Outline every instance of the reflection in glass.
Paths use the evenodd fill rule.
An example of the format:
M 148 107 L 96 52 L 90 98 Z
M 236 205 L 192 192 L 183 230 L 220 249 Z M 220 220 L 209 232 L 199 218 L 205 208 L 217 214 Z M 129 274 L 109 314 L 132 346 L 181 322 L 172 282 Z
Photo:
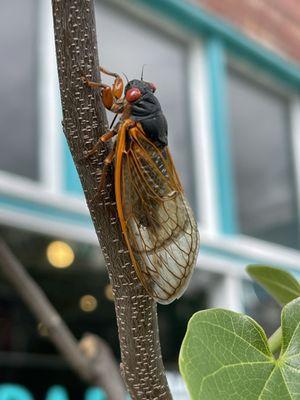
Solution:
M 1 145 L 0 150 L 0 169 L 34 179 L 38 179 L 38 146 L 36 120 L 36 83 L 37 79 L 36 66 L 36 51 L 37 3 L 33 0 L 10 0 L 1 3 L 0 24 L 1 74 L 2 76 L 0 98 L 1 103 L 0 112 L 0 119 L 1 123 L 0 134 Z
M 238 211 L 238 220 L 241 232 L 262 239 L 281 244 L 298 248 L 299 242 L 294 178 L 291 162 L 292 157 L 290 142 L 289 109 L 289 100 L 277 92 L 259 84 L 253 80 L 246 77 L 230 69 L 228 77 L 230 120 L 230 129 Z

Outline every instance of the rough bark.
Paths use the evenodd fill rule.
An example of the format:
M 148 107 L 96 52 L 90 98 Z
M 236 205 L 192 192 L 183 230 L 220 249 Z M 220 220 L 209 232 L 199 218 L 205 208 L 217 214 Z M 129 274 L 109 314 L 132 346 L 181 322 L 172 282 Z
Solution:
M 49 338 L 64 357 L 72 369 L 76 371 L 81 378 L 91 385 L 95 385 L 104 388 L 107 394 L 109 400 L 119 400 L 124 398 L 125 391 L 116 367 L 113 355 L 106 343 L 101 339 L 89 334 L 83 338 L 79 346 L 76 339 L 61 317 L 51 304 L 42 290 L 30 276 L 26 270 L 16 258 L 5 243 L 0 238 L 0 270 L 22 299 L 37 319 L 47 329 Z M 110 375 L 114 377 L 114 383 L 112 384 L 110 377 L 106 374 L 109 367 Z
M 52 0 L 53 8 L 56 48 L 63 114 L 63 122 L 64 130 L 82 185 L 95 228 L 105 259 L 115 298 L 115 307 L 118 326 L 122 360 L 121 371 L 129 393 L 134 400 L 160 399 L 171 399 L 162 361 L 161 355 L 155 302 L 148 296 L 138 279 L 131 262 L 128 251 L 124 243 L 118 219 L 114 194 L 113 175 L 109 172 L 104 190 L 94 199 L 98 190 L 103 162 L 110 148 L 109 144 L 103 144 L 96 156 L 86 160 L 82 159 L 83 155 L 92 148 L 98 139 L 107 129 L 107 120 L 99 93 L 84 85 L 81 78 L 83 76 L 96 81 L 100 81 L 95 24 L 94 5 L 92 0 Z M 122 67 L 120 59 L 120 72 Z

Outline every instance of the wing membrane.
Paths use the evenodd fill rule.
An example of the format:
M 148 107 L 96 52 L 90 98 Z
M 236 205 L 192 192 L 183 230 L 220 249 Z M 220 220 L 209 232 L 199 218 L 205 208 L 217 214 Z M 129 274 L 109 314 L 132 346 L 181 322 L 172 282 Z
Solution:
M 191 276 L 198 251 L 199 238 L 196 224 L 193 214 L 185 197 L 174 167 L 172 159 L 167 148 L 161 151 L 145 137 L 141 130 L 135 127 L 129 130 L 129 141 L 126 154 L 122 159 L 120 175 L 121 195 L 121 204 L 123 224 L 125 228 L 123 231 L 135 269 L 142 283 L 151 296 L 160 303 L 168 303 L 179 297 L 185 289 Z

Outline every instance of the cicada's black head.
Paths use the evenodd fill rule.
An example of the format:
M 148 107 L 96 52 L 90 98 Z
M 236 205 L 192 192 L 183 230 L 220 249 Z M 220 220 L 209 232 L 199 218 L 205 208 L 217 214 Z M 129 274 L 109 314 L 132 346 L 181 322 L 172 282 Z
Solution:
M 160 103 L 154 94 L 156 88 L 154 84 L 141 80 L 136 79 L 129 81 L 125 88 L 125 98 L 131 106 L 131 118 L 140 122 L 146 134 L 157 146 L 162 147 L 167 146 L 167 121 L 161 109 Z

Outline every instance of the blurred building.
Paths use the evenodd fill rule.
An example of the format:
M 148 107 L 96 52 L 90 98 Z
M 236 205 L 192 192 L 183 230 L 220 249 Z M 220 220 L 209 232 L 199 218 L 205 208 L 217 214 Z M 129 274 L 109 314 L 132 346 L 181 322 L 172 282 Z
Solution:
M 163 353 L 175 399 L 187 399 L 176 373 L 178 352 L 190 316 L 200 309 L 217 306 L 246 312 L 260 321 L 270 334 L 279 324 L 279 309 L 265 293 L 249 281 L 243 269 L 249 262 L 283 266 L 299 276 L 300 266 L 299 206 L 300 186 L 300 66 L 300 7 L 297 0 L 193 0 L 95 0 L 101 63 L 109 69 L 125 73 L 130 79 L 139 77 L 145 63 L 144 78 L 157 84 L 157 93 L 168 120 L 170 148 L 187 194 L 198 218 L 202 241 L 197 268 L 192 283 L 182 299 L 166 307 L 158 307 Z M 77 337 L 88 331 L 99 335 L 108 341 L 119 358 L 117 331 L 109 282 L 77 176 L 62 132 L 60 102 L 56 72 L 50 1 L 26 0 L 11 0 L 1 4 L 0 24 L 1 64 L 0 118 L 1 122 L 0 171 L 0 232 L 30 273 L 41 286 Z M 69 369 L 48 340 L 46 331 L 32 316 L 11 287 L 1 277 L 0 284 L 0 399 L 6 400 L 3 384 L 10 384 L 16 400 L 64 400 L 71 399 L 100 400 L 103 396 L 88 390 Z

